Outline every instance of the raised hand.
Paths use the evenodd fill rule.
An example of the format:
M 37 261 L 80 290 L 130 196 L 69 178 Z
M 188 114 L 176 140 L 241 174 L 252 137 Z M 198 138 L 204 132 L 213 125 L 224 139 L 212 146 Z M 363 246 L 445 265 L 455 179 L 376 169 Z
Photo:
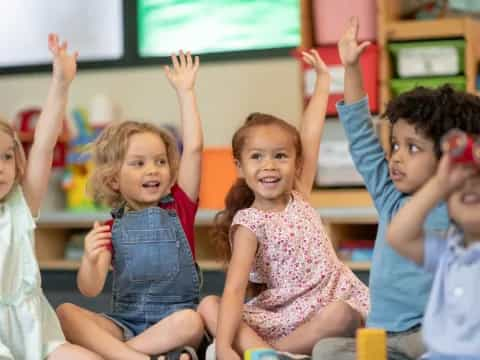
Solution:
M 360 56 L 366 47 L 370 46 L 370 42 L 366 41 L 358 45 L 357 38 L 359 26 L 359 22 L 358 17 L 351 17 L 344 33 L 338 43 L 339 54 L 343 65 L 347 66 L 359 64 L 358 63 Z
M 305 62 L 313 67 L 316 73 L 317 77 L 316 83 L 317 87 L 323 85 L 327 87 L 327 91 L 330 81 L 330 76 L 328 68 L 315 49 L 311 49 L 308 51 L 302 51 L 302 57 Z
M 181 49 L 178 55 L 173 54 L 171 55 L 172 67 L 166 66 L 164 67 L 166 75 L 169 81 L 178 93 L 181 93 L 192 90 L 194 87 L 197 73 L 199 66 L 199 57 L 195 56 L 193 60 L 190 52 L 184 53 Z
M 99 222 L 95 222 L 93 228 L 87 235 L 85 239 L 84 246 L 85 257 L 88 261 L 92 263 L 96 263 L 98 259 L 100 254 L 104 251 L 108 251 L 107 247 L 111 242 L 111 236 L 110 227 L 107 225 L 100 225 Z
M 48 39 L 48 47 L 54 58 L 53 61 L 53 79 L 65 85 L 69 85 L 76 75 L 77 65 L 78 52 L 74 52 L 73 54 L 68 54 L 67 49 L 68 45 L 66 41 L 60 44 L 59 39 L 57 34 L 49 34 Z
M 454 163 L 448 154 L 444 154 L 441 159 L 435 176 L 438 189 L 440 193 L 447 197 L 453 192 L 461 187 L 469 177 L 473 176 L 474 174 L 478 172 L 478 169 L 468 164 L 462 164 Z

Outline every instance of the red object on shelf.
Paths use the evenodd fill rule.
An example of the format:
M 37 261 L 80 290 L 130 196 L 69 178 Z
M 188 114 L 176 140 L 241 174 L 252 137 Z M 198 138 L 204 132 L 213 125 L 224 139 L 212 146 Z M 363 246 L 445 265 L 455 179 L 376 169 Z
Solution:
M 328 67 L 331 75 L 331 80 L 330 93 L 327 108 L 327 115 L 337 115 L 336 102 L 343 98 L 344 82 L 344 68 L 341 62 L 337 46 L 317 47 L 319 54 Z M 378 49 L 377 45 L 373 44 L 365 49 L 360 59 L 360 64 L 362 71 L 364 86 L 369 98 L 370 111 L 374 113 L 378 111 Z M 307 103 L 314 89 L 316 75 L 311 66 L 303 61 L 301 56 L 301 52 L 297 50 L 294 55 L 300 62 L 303 75 L 304 95 L 305 104 Z
M 16 117 L 14 124 L 14 128 L 18 133 L 27 157 L 34 139 L 34 130 L 42 110 L 38 108 L 31 108 L 20 112 L 19 112 Z M 59 139 L 54 149 L 52 167 L 62 167 L 65 165 L 65 161 L 67 149 L 67 145 L 65 141 L 60 141 Z M 64 131 L 61 137 L 64 138 L 68 138 Z M 66 129 L 65 125 L 63 128 Z
M 368 240 L 364 239 L 366 240 L 343 240 L 340 244 L 340 248 L 345 249 L 373 249 L 374 245 L 374 240 Z

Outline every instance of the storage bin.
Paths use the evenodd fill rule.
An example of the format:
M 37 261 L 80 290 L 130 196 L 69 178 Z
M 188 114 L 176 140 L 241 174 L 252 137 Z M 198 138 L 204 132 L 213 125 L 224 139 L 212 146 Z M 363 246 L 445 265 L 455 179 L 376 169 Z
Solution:
M 313 24 L 315 41 L 316 45 L 321 45 L 336 44 L 341 37 L 351 16 L 358 16 L 360 24 L 358 38 L 361 41 L 367 40 L 371 41 L 375 41 L 377 36 L 376 27 L 376 0 L 314 0 L 312 5 L 313 7 Z
M 388 47 L 394 59 L 398 76 L 402 78 L 409 77 L 442 76 L 462 74 L 464 70 L 464 62 L 465 40 L 439 40 L 437 41 L 405 42 L 390 43 Z
M 331 80 L 330 93 L 327 108 L 327 115 L 337 115 L 336 102 L 343 98 L 344 84 L 344 69 L 336 46 L 329 46 L 327 47 L 321 47 L 317 48 L 319 54 L 325 63 L 328 65 L 331 76 Z M 372 112 L 378 112 L 378 48 L 374 43 L 364 51 L 360 60 L 360 64 L 362 69 L 364 87 L 369 97 L 369 105 Z M 316 79 L 316 73 L 310 66 L 303 61 L 299 52 L 296 52 L 296 57 L 300 60 L 302 68 L 304 81 L 304 98 L 306 104 L 313 93 Z
M 199 195 L 199 208 L 220 210 L 224 208 L 224 199 L 230 188 L 237 178 L 237 172 L 234 162 L 231 148 L 206 148 L 203 153 L 202 164 L 201 183 Z
M 401 79 L 392 79 L 390 82 L 392 93 L 393 96 L 397 96 L 404 92 L 411 90 L 417 86 L 422 86 L 432 88 L 436 88 L 445 84 L 449 84 L 455 89 L 463 92 L 466 88 L 466 79 L 462 76 L 457 77 L 437 77 L 423 78 Z

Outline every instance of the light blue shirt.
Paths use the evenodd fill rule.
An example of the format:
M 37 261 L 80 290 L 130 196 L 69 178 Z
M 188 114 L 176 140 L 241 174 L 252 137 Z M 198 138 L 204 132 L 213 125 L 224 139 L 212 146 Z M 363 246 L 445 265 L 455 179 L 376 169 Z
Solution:
M 463 234 L 459 229 L 452 227 L 447 236 L 428 232 L 425 239 L 424 262 L 425 270 L 436 273 L 424 320 L 423 331 L 424 340 L 431 353 L 428 359 L 480 359 L 480 242 L 470 245 L 467 249 L 463 245 Z
M 350 152 L 356 167 L 363 178 L 379 215 L 377 236 L 375 242 L 369 282 L 371 307 L 367 320 L 367 326 L 383 328 L 390 332 L 401 332 L 421 324 L 433 279 L 433 275 L 420 268 L 414 263 L 398 254 L 387 242 L 385 238 L 387 227 L 392 218 L 404 204 L 410 196 L 397 190 L 389 176 L 388 164 L 385 158 L 385 154 L 372 127 L 370 114 L 368 106 L 368 97 L 355 103 L 347 105 L 342 102 L 337 103 L 337 109 L 350 144 Z M 443 203 L 431 211 L 425 223 L 425 230 L 446 231 L 449 225 L 447 206 Z

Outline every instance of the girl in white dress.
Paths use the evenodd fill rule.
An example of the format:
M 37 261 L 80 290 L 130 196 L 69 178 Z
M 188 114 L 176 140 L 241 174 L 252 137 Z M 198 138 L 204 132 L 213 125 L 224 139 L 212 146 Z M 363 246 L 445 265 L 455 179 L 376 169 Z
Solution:
M 82 348 L 66 343 L 55 313 L 46 299 L 41 288 L 40 273 L 34 250 L 34 237 L 35 219 L 38 215 L 41 201 L 46 192 L 51 168 L 54 147 L 61 129 L 65 111 L 69 86 L 76 73 L 76 63 L 77 53 L 67 54 L 67 43 L 60 44 L 57 36 L 50 33 L 48 41 L 49 48 L 54 57 L 53 66 L 53 74 L 46 102 L 35 129 L 34 141 L 27 162 L 20 143 L 13 130 L 6 122 L 0 120 L 0 315 L 0 360 L 75 359 L 102 359 L 96 355 Z

